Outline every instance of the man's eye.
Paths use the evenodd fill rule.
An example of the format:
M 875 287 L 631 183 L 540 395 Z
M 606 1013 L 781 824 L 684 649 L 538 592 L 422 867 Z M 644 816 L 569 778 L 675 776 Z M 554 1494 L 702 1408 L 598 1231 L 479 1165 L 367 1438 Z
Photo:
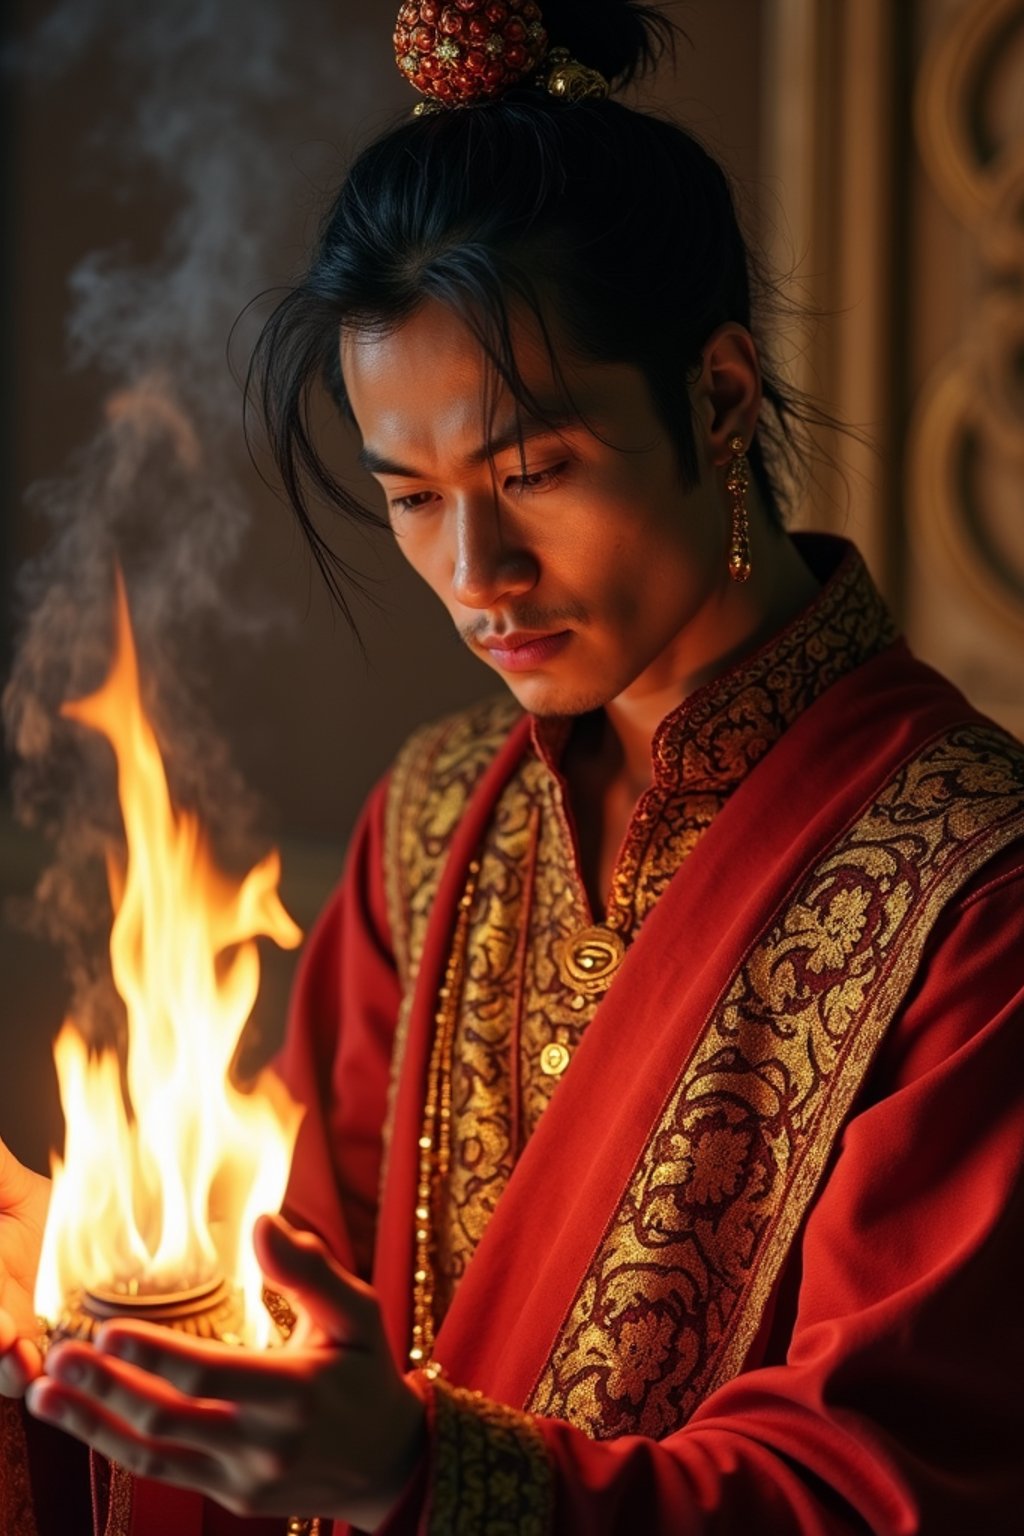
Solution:
M 426 504 L 434 493 L 423 491 L 392 499 L 391 506 L 394 510 L 411 511 Z
M 511 477 L 506 482 L 506 488 L 518 491 L 543 491 L 551 489 L 558 484 L 568 466 L 568 461 L 563 461 L 549 468 L 528 473 L 524 475 Z
M 508 477 L 505 482 L 505 489 L 515 494 L 544 492 L 554 488 L 560 481 L 568 467 L 568 461 L 562 461 L 554 466 L 522 475 Z M 401 512 L 411 512 L 427 506 L 436 496 L 433 491 L 422 491 L 390 499 L 390 505 L 393 510 Z

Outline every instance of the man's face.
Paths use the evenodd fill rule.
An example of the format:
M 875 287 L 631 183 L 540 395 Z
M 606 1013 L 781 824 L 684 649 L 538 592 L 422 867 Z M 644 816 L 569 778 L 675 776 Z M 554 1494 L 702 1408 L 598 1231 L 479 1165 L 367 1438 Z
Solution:
M 560 423 L 558 431 L 521 417 L 525 459 L 520 457 L 515 402 L 499 395 L 491 421 L 484 417 L 490 370 L 478 344 L 461 321 L 439 303 L 429 302 L 387 337 L 344 336 L 341 357 L 346 388 L 363 440 L 363 458 L 385 491 L 393 531 L 403 554 L 439 597 L 469 648 L 500 675 L 524 707 L 537 714 L 573 714 L 663 688 L 687 671 L 696 632 L 706 632 L 727 581 L 723 516 L 706 463 L 702 426 L 711 411 L 698 391 L 694 396 L 702 474 L 698 487 L 684 491 L 673 445 L 656 413 L 644 375 L 630 365 L 562 361 L 576 416 L 557 387 L 546 350 L 527 324 L 513 331 L 517 359 L 526 385 Z M 680 410 L 689 409 L 685 383 L 680 379 Z

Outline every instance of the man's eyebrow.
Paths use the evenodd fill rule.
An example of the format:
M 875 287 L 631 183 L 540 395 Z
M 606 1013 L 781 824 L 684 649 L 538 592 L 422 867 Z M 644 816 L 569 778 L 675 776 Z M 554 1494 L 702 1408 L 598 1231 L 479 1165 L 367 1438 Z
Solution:
M 577 410 L 562 408 L 546 414 L 544 418 L 535 417 L 511 423 L 472 451 L 463 461 L 466 468 L 476 467 L 510 448 L 537 437 L 557 433 L 567 428 L 580 426 L 583 419 Z M 402 465 L 364 444 L 359 450 L 358 459 L 361 466 L 372 474 L 380 474 L 413 479 L 430 478 L 416 469 Z

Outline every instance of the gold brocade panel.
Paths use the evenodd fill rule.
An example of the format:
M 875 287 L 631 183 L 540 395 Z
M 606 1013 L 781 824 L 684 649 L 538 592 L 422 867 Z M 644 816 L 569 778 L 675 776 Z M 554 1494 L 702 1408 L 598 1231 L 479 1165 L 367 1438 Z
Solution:
M 550 1531 L 554 1502 L 554 1473 L 540 1433 L 528 1416 L 483 1397 L 480 1393 L 457 1388 L 439 1380 L 434 1383 L 436 1436 L 433 1488 L 427 1524 L 428 1536 L 545 1536 Z
M 750 952 L 697 1042 L 566 1318 L 549 1361 L 526 1406 L 535 1414 L 568 1420 L 600 1439 L 634 1432 L 659 1439 L 684 1424 L 698 1403 L 742 1368 L 770 1293 L 877 1045 L 905 994 L 936 918 L 947 901 L 992 855 L 1024 831 L 1024 751 L 996 729 L 964 727 L 935 742 L 898 770 L 878 797 L 786 900 Z
M 566 720 L 535 721 L 533 741 L 500 796 L 481 845 L 456 1004 L 450 1071 L 451 1112 L 448 1168 L 434 1202 L 435 1320 L 439 1324 L 507 1183 L 519 1153 L 551 1101 L 603 993 L 569 972 L 562 960 L 569 941 L 610 930 L 621 946 L 629 943 L 724 803 L 779 737 L 830 684 L 892 642 L 896 630 L 858 555 L 850 549 L 809 607 L 771 642 L 688 699 L 661 723 L 653 744 L 653 782 L 636 807 L 615 867 L 602 929 L 596 929 L 577 859 L 567 788 L 558 767 L 570 728 Z M 388 809 L 388 862 L 392 923 L 406 981 L 407 1009 L 446 847 L 478 781 L 518 713 L 494 700 L 417 734 L 396 765 Z M 404 1018 L 394 1064 L 396 1080 L 404 1042 Z

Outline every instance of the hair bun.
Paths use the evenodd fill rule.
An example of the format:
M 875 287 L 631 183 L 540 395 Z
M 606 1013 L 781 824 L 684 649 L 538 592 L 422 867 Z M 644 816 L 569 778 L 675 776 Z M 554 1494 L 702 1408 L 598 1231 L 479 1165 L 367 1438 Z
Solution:
M 598 71 L 611 83 L 621 87 L 653 68 L 665 53 L 673 54 L 677 28 L 657 6 L 624 0 L 540 0 L 543 20 L 552 47 L 565 47 L 580 62 Z

